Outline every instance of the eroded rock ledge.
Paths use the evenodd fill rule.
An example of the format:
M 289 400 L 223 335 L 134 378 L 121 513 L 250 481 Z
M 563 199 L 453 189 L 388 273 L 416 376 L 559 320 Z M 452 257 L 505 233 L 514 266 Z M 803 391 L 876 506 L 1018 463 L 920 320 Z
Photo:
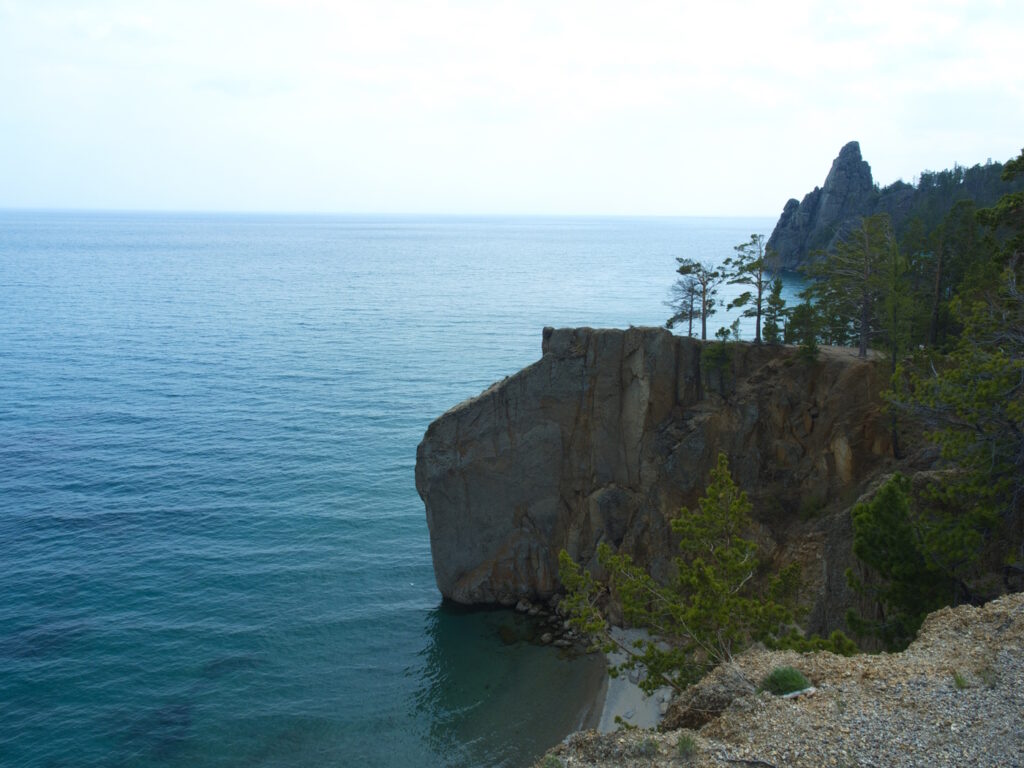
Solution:
M 828 511 L 848 507 L 872 475 L 886 462 L 891 448 L 878 397 L 887 377 L 882 366 L 855 358 L 849 350 L 825 349 L 813 365 L 799 361 L 795 348 L 734 343 L 721 365 L 702 367 L 701 343 L 655 327 L 612 330 L 545 328 L 541 360 L 445 413 L 430 425 L 417 451 L 416 487 L 426 506 L 437 586 L 445 597 L 463 604 L 513 604 L 521 598 L 544 598 L 557 590 L 557 552 L 565 547 L 576 559 L 592 563 L 600 541 L 632 554 L 658 574 L 667 575 L 675 552 L 667 520 L 684 504 L 694 505 L 719 451 L 727 452 L 735 479 L 753 499 L 762 544 L 771 556 L 801 559 L 817 599 L 809 621 L 811 627 L 837 624 L 827 613 L 848 602 L 835 594 L 846 589 L 843 573 L 849 560 L 849 520 Z

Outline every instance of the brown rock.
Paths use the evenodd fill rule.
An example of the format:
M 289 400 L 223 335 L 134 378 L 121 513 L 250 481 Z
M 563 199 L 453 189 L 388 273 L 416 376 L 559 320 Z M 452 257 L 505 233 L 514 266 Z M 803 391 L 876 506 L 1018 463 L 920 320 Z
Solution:
M 557 552 L 564 547 L 577 560 L 593 566 L 600 541 L 632 554 L 658 577 L 670 574 L 675 549 L 667 522 L 682 505 L 695 505 L 719 451 L 727 452 L 736 481 L 751 495 L 767 548 L 782 555 L 795 527 L 803 525 L 802 538 L 817 532 L 816 547 L 807 553 L 813 590 L 834 596 L 846 589 L 843 574 L 849 560 L 849 525 L 829 525 L 827 511 L 855 498 L 865 479 L 886 462 L 890 443 L 878 396 L 885 383 L 885 370 L 844 350 L 823 348 L 818 362 L 809 366 L 798 360 L 792 347 L 733 343 L 727 368 L 710 386 L 701 365 L 701 343 L 654 327 L 613 330 L 544 329 L 542 359 L 449 411 L 430 425 L 417 451 L 416 486 L 426 505 L 436 579 L 443 595 L 458 602 L 515 605 L 518 600 L 550 597 L 558 588 Z M 819 604 L 812 613 L 812 629 L 828 612 Z M 797 512 L 822 510 L 803 523 Z

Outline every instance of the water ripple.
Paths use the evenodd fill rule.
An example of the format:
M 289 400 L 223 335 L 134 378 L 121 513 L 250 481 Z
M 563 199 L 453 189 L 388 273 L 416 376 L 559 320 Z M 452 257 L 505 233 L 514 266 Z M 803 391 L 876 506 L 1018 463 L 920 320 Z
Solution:
M 768 223 L 748 220 L 261 217 L 0 212 L 0 594 L 0 764 L 13 767 L 88 766 L 522 765 L 568 727 L 557 716 L 572 711 L 595 669 L 524 642 L 505 647 L 499 637 L 505 613 L 466 614 L 439 609 L 423 512 L 412 482 L 416 445 L 431 418 L 539 357 L 542 326 L 659 324 L 677 255 L 731 254 L 731 247 Z

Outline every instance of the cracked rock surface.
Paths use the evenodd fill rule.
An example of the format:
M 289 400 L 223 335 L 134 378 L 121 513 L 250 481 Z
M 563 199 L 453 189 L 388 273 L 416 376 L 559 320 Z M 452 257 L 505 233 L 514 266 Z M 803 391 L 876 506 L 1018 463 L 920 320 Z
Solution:
M 849 520 L 841 514 L 889 459 L 889 433 L 879 394 L 888 381 L 884 363 L 859 359 L 849 350 L 823 348 L 817 363 L 800 362 L 793 347 L 730 343 L 725 359 L 711 365 L 702 360 L 702 343 L 655 327 L 612 330 L 544 329 L 541 360 L 443 414 L 430 425 L 417 451 L 416 486 L 425 504 L 437 584 L 444 597 L 465 604 L 515 604 L 520 599 L 545 599 L 558 589 L 557 554 L 562 548 L 590 567 L 601 541 L 630 554 L 659 578 L 670 575 L 676 548 L 667 522 L 684 505 L 695 506 L 719 451 L 728 454 L 734 479 L 752 498 L 762 551 L 771 559 L 807 561 L 804 576 L 807 594 L 815 595 L 808 624 L 811 631 L 836 627 L 849 600 L 844 572 L 850 564 Z

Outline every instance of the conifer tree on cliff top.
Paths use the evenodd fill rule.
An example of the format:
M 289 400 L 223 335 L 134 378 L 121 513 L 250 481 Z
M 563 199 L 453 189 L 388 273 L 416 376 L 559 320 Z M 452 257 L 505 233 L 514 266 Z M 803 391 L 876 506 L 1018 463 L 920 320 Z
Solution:
M 755 319 L 755 343 L 762 343 L 762 320 L 765 295 L 768 290 L 771 280 L 768 257 L 764 250 L 765 238 L 764 234 L 752 234 L 750 241 L 735 246 L 736 255 L 723 261 L 723 270 L 727 276 L 729 284 L 745 285 L 750 288 L 728 304 L 727 308 L 744 307 L 741 317 L 751 317 Z
M 692 320 L 699 318 L 701 322 L 701 340 L 707 340 L 707 319 L 716 312 L 717 291 L 724 279 L 724 274 L 710 265 L 693 260 L 677 257 L 679 277 L 673 291 L 675 298 L 669 305 L 675 310 L 673 315 L 666 323 L 666 327 L 670 329 L 679 322 L 688 321 L 692 332 Z
M 858 356 L 866 357 L 871 337 L 879 331 L 881 306 L 891 287 L 891 263 L 898 253 L 890 217 L 883 213 L 861 219 L 832 252 L 824 255 L 822 259 L 806 268 L 805 273 L 815 279 L 804 292 L 805 296 L 813 299 L 824 314 L 841 318 L 843 323 L 851 327 L 858 342 Z

